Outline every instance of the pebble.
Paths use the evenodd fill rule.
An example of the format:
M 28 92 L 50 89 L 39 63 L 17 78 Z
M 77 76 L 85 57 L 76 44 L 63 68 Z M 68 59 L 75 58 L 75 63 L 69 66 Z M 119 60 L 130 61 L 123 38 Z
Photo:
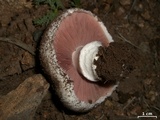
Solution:
M 94 8 L 93 11 L 94 14 L 98 14 L 99 11 L 98 8 Z
M 155 91 L 151 91 L 153 90 L 150 91 L 146 93 L 146 97 L 152 101 L 156 101 L 155 100 L 158 95 L 159 94 Z
M 113 105 L 113 104 L 110 100 L 106 100 L 105 102 L 105 106 L 110 107 L 114 106 Z
M 148 20 L 151 18 L 149 11 L 145 11 L 145 12 L 140 15 L 145 19 Z
M 124 8 L 123 7 L 119 7 L 116 11 L 115 14 L 117 18 L 118 16 L 118 18 L 122 16 L 125 12 Z
M 35 60 L 33 56 L 27 52 L 24 52 L 22 56 L 21 63 L 22 68 L 24 71 L 34 67 L 35 65 Z

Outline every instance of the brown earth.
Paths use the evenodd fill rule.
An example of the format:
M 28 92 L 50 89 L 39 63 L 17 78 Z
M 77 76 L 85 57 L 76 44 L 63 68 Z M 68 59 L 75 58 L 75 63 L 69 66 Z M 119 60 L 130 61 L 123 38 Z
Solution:
M 105 83 L 108 81 L 115 81 L 119 82 L 119 81 L 124 79 L 125 78 L 136 68 L 138 68 L 139 65 L 140 67 L 141 62 L 139 62 L 140 58 L 139 53 L 138 55 L 138 50 L 131 45 L 127 43 L 113 42 L 111 43 L 110 43 L 109 47 L 99 47 L 99 50 L 97 56 L 100 57 L 96 60 L 94 60 L 94 64 L 97 66 L 95 70 L 96 70 L 97 75 L 101 78 L 101 82 Z
M 142 112 L 149 113 L 158 116 L 158 120 L 160 117 L 160 95 L 159 97 L 160 89 L 160 43 L 160 1 L 158 0 L 101 0 L 97 1 L 89 0 L 87 1 L 81 0 L 80 8 L 92 11 L 95 14 L 102 20 L 107 27 L 114 40 L 117 42 L 127 43 L 137 49 L 132 53 L 133 55 L 138 53 L 141 59 L 139 62 L 137 67 L 122 80 L 120 82 L 119 86 L 114 93 L 99 106 L 88 113 L 82 114 L 76 114 L 63 109 L 53 91 L 49 90 L 47 94 L 42 101 L 36 112 L 34 119 L 37 120 L 116 120 L 121 119 L 125 120 L 134 119 L 139 115 L 142 115 Z M 37 26 L 33 24 L 33 20 L 45 14 L 50 8 L 46 5 L 34 6 L 30 0 L 17 0 L 8 1 L 0 1 L 0 76 L 0 96 L 5 95 L 16 88 L 27 78 L 37 73 L 42 73 L 38 57 L 38 46 L 40 38 L 46 26 Z M 63 0 L 63 2 L 65 9 L 72 8 L 68 0 Z M 119 57 L 124 55 L 119 52 Z

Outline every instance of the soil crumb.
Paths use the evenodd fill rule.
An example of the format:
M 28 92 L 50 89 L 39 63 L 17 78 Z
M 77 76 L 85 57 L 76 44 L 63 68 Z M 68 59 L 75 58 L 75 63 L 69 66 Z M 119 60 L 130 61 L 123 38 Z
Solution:
M 139 56 L 137 51 L 136 53 L 136 48 L 133 46 L 127 43 L 121 43 L 114 42 L 110 43 L 109 47 L 105 47 L 101 46 L 99 47 L 99 51 L 97 55 L 100 57 L 96 60 L 94 60 L 94 64 L 97 66 L 96 69 L 97 74 L 102 80 L 102 82 L 113 81 L 119 81 L 126 77 L 130 73 L 135 69 L 139 60 Z

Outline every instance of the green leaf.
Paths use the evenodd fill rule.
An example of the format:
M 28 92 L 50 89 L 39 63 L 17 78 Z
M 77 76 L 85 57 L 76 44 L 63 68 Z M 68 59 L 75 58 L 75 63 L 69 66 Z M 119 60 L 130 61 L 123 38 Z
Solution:
M 61 0 L 55 0 L 58 8 L 63 8 L 64 10 L 64 5 L 62 4 Z
M 39 25 L 48 25 L 51 21 L 57 17 L 58 13 L 58 11 L 54 10 L 56 11 L 51 11 L 49 12 L 45 15 L 44 16 L 33 21 L 34 24 Z
M 59 8 L 60 9 L 64 9 L 64 7 L 61 1 L 62 0 L 33 0 L 33 3 L 37 5 L 44 4 L 50 5 L 49 6 L 51 11 L 47 13 L 47 14 L 40 18 L 33 21 L 34 24 L 39 25 L 46 25 L 56 17 L 57 17 L 58 13 Z
M 72 0 L 71 3 L 72 6 L 75 7 L 80 7 L 81 1 L 82 0 Z

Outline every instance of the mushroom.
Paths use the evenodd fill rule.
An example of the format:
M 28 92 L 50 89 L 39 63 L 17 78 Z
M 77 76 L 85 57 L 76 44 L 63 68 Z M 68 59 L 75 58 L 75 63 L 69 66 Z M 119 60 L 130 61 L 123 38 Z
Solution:
M 95 70 L 96 66 L 93 61 L 98 59 L 97 55 L 99 46 L 103 46 L 108 47 L 110 42 L 114 42 L 111 36 L 102 22 L 99 18 L 94 15 L 90 12 L 82 9 L 74 8 L 76 9 L 70 9 L 60 15 L 56 20 L 52 22 L 46 30 L 42 38 L 40 45 L 40 57 L 41 63 L 45 73 L 49 76 L 56 92 L 64 106 L 71 110 L 78 112 L 85 112 L 90 110 L 95 107 L 99 104 L 103 102 L 108 96 L 110 96 L 117 86 L 117 84 L 108 82 L 104 84 L 99 83 L 100 79 L 97 75 Z

